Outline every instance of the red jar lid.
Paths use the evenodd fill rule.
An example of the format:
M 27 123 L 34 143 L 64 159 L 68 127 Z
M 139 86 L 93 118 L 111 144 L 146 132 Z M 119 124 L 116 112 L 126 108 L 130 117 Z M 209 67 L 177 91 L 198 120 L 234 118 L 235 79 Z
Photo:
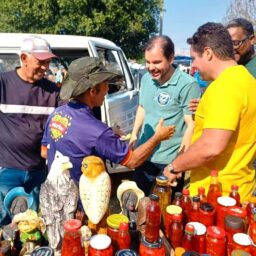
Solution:
M 183 189 L 182 192 L 183 195 L 190 195 L 190 193 L 189 189 Z
M 200 194 L 204 194 L 205 192 L 205 188 L 203 187 L 199 187 L 198 190 L 199 195 Z
M 195 227 L 192 225 L 188 223 L 189 224 L 186 224 L 185 228 L 185 232 L 189 234 L 194 234 L 195 232 Z
M 213 177 L 218 177 L 218 171 L 216 170 L 212 170 L 210 175 Z
M 231 190 L 237 190 L 238 192 L 238 187 L 239 189 L 238 185 L 234 184 L 231 186 Z
M 209 226 L 207 229 L 207 234 L 212 237 L 215 238 L 221 239 L 225 237 L 225 233 L 224 229 L 220 228 L 222 227 L 214 226 Z
M 234 207 L 229 207 L 227 211 L 227 215 L 237 216 L 242 218 L 246 218 L 247 214 L 246 210 L 242 208 L 237 206 L 232 206 Z
M 72 219 L 65 221 L 64 226 L 64 230 L 68 232 L 74 232 L 78 231 L 81 227 L 81 221 L 77 219 Z

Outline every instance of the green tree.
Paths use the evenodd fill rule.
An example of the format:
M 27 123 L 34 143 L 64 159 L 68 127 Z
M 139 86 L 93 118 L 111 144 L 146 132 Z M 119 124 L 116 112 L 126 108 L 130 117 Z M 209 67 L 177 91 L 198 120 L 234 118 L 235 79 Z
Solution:
M 44 33 L 55 34 L 61 33 L 77 35 L 82 35 L 103 37 L 111 40 L 123 48 L 127 56 L 132 58 L 141 56 L 143 46 L 148 39 L 150 35 L 158 32 L 160 8 L 160 0 L 130 0 L 126 1 L 120 0 L 43 0 L 1 0 L 0 9 L 0 32 Z
M 253 25 L 256 32 L 256 1 L 254 0 L 232 0 L 229 7 L 228 8 L 225 16 L 223 21 L 224 21 L 225 25 L 227 23 L 231 20 L 235 18 L 244 18 L 251 22 Z

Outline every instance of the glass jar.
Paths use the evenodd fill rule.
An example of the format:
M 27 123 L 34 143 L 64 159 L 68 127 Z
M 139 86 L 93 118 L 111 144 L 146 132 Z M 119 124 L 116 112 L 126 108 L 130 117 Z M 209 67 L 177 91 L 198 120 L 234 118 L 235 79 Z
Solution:
M 215 223 L 215 215 L 216 211 L 213 206 L 212 204 L 208 203 L 201 203 L 199 211 L 199 221 L 207 227 L 209 226 L 213 226 Z
M 183 227 L 182 219 L 182 215 L 178 214 L 174 214 L 172 217 L 172 222 L 170 226 L 169 237 L 170 242 L 172 246 L 172 248 L 181 247 L 182 245 Z
M 113 256 L 113 248 L 111 244 L 111 239 L 108 235 L 102 234 L 98 234 L 91 237 L 89 245 L 89 256 Z
M 206 239 L 206 253 L 210 254 L 212 256 L 218 256 L 222 255 L 224 256 L 226 251 L 226 237 L 224 229 L 221 228 L 216 226 L 210 226 L 207 228 Z
M 166 211 L 166 207 L 170 204 L 171 200 L 171 196 L 172 192 L 171 188 L 168 184 L 168 179 L 167 177 L 163 175 L 160 175 L 156 177 L 156 184 L 153 189 L 153 194 L 157 195 L 159 198 L 159 204 L 163 218 L 163 221 Z
M 248 229 L 248 227 L 247 214 L 246 209 L 242 208 L 243 207 L 234 206 L 233 207 L 229 207 L 227 213 L 227 215 L 235 216 L 239 217 L 243 219 L 244 228 L 244 232 L 246 233 Z
M 45 255 L 50 256 L 54 256 L 54 252 L 52 248 L 45 246 L 44 247 L 40 247 L 34 250 L 33 249 L 32 256 L 38 256 L 43 255 L 41 256 Z
M 118 250 L 120 251 L 116 252 L 115 256 L 138 256 L 138 255 L 134 250 L 130 249 L 124 249 L 122 250 Z
M 114 252 L 118 251 L 118 241 L 119 227 L 121 223 L 128 223 L 129 221 L 128 217 L 122 214 L 112 214 L 107 217 L 107 224 L 108 226 L 107 231 L 107 235 L 111 238 Z
M 242 233 L 237 233 L 233 235 L 233 244 L 232 246 L 233 250 L 240 249 L 245 251 L 249 253 L 250 253 L 252 249 L 251 245 L 251 241 L 249 235 Z
M 157 242 L 153 243 L 148 243 L 145 238 L 146 237 L 142 237 L 139 249 L 139 255 L 142 256 L 165 256 L 166 251 L 162 242 L 161 237 Z
M 236 233 L 242 233 L 243 231 L 243 221 L 240 217 L 227 215 L 225 218 L 225 228 L 227 239 L 227 250 L 228 256 L 230 255 L 233 249 L 232 247 L 233 243 L 233 235 Z
M 153 194 L 149 195 L 150 201 L 146 208 L 146 219 L 145 234 L 145 238 L 147 242 L 152 243 L 157 242 L 159 238 L 159 233 L 161 221 L 161 210 L 158 201 L 159 201 L 159 197 L 157 195 Z
M 165 224 L 165 233 L 167 238 L 169 238 L 169 234 L 170 226 L 172 222 L 172 217 L 174 214 L 178 214 L 182 215 L 182 208 L 179 206 L 173 205 L 169 205 L 169 207 L 168 205 L 166 209 Z
M 62 244 L 61 253 L 62 256 L 83 256 L 84 254 L 84 249 L 82 248 L 81 241 L 81 235 L 80 231 L 81 225 L 81 221 L 76 219 L 71 219 L 64 222 L 64 236 Z
M 195 246 L 194 250 L 197 252 L 202 254 L 206 252 L 206 226 L 199 222 L 190 222 L 187 224 L 190 224 L 194 226 L 195 230 Z
M 225 227 L 225 222 L 224 224 L 225 217 L 227 214 L 228 208 L 236 205 L 236 200 L 233 198 L 225 196 L 221 196 L 223 197 L 218 197 L 217 200 L 218 205 L 217 206 L 217 220 L 216 222 L 217 226 L 218 226 L 224 229 Z
M 231 254 L 231 256 L 250 256 L 252 255 L 248 253 L 243 250 L 233 250 Z

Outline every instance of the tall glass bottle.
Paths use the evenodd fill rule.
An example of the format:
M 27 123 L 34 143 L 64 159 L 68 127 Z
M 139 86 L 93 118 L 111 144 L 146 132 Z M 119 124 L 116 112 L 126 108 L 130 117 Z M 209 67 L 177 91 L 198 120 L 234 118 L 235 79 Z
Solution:
M 182 194 L 181 192 L 175 192 L 174 197 L 174 199 L 172 203 L 174 205 L 180 206 L 183 210 Z
M 189 189 L 183 189 L 182 192 L 182 203 L 184 214 L 184 223 L 186 223 L 188 219 L 188 217 L 191 207 L 192 201 L 191 203 L 190 193 Z
M 145 240 L 150 243 L 153 243 L 158 241 L 159 237 L 159 233 L 161 221 L 161 210 L 158 201 L 159 201 L 159 197 L 157 195 L 153 194 L 149 195 L 150 201 L 146 208 L 146 217 L 145 236 Z
M 198 196 L 194 196 L 192 199 L 192 204 L 191 209 L 189 213 L 188 218 L 189 222 L 200 222 L 200 198 Z
M 170 228 L 170 237 L 169 237 L 172 247 L 172 248 L 181 247 L 182 245 L 183 230 L 182 215 L 180 214 L 174 214 L 172 217 L 172 222 Z
M 237 185 L 233 184 L 231 187 L 231 191 L 229 195 L 231 197 L 235 199 L 236 201 L 236 206 L 239 206 L 240 208 L 240 196 L 239 191 L 238 193 L 239 187 Z
M 156 177 L 156 185 L 154 186 L 153 193 L 159 197 L 159 203 L 162 215 L 162 219 L 164 220 L 164 217 L 166 213 L 166 208 L 169 204 L 170 205 L 171 200 L 171 196 L 172 192 L 171 188 L 168 184 L 168 179 L 167 177 L 163 175 L 160 175 Z
M 195 237 L 194 239 L 195 234 L 195 230 L 194 226 L 190 224 L 186 224 L 185 228 L 185 232 L 183 236 L 182 243 L 182 247 L 187 251 L 193 251 L 195 248 Z
M 203 187 L 199 187 L 198 190 L 198 195 L 200 199 L 200 200 L 201 205 L 202 203 L 206 203 L 207 201 L 207 196 L 205 194 L 205 188 Z
M 211 203 L 215 208 L 216 210 L 217 206 L 217 198 L 221 196 L 222 194 L 221 184 L 219 183 L 218 178 L 218 171 L 216 170 L 212 170 L 211 173 L 211 180 L 208 193 L 207 196 L 207 202 Z

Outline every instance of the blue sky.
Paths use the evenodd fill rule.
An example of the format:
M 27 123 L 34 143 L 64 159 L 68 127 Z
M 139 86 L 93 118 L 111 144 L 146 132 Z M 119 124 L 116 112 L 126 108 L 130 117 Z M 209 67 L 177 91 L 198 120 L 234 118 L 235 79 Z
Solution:
M 218 22 L 222 22 L 228 8 L 232 0 L 165 0 L 164 3 L 163 26 L 163 34 L 168 35 L 173 40 L 176 49 L 176 53 L 182 52 L 183 50 L 188 51 L 189 47 L 186 42 L 187 38 L 193 35 L 199 26 L 209 21 Z

